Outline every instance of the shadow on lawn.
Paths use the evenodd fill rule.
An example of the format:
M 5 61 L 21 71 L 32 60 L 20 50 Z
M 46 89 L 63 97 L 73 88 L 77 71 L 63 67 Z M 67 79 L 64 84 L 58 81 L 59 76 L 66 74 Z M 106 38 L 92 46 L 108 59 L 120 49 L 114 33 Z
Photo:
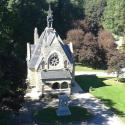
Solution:
M 98 97 L 100 100 L 101 98 L 101 100 L 106 106 L 110 107 L 113 112 L 117 115 L 121 117 L 125 117 L 125 113 L 115 108 L 114 107 L 116 103 L 115 104 L 112 100 L 108 99 L 104 99 L 100 97 Z
M 96 88 L 100 87 L 107 86 L 103 81 L 109 79 L 107 78 L 99 78 L 94 74 L 92 75 L 80 75 L 75 77 L 75 79 L 77 82 L 85 92 L 88 92 L 91 86 L 91 88 Z

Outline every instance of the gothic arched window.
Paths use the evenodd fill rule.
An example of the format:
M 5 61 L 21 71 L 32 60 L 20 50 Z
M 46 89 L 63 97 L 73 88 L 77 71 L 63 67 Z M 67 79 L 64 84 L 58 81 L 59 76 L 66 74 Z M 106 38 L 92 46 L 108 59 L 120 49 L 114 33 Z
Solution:
M 67 89 L 68 87 L 68 83 L 67 82 L 63 82 L 62 84 L 61 82 L 61 89 Z
M 50 56 L 49 61 L 50 65 L 53 66 L 57 66 L 59 63 L 59 58 L 57 54 L 58 53 L 54 53 Z
M 67 68 L 67 60 L 65 60 L 64 63 L 64 68 Z
M 43 60 L 42 65 L 42 69 L 45 69 L 45 62 Z
M 59 89 L 60 87 L 59 83 L 57 82 L 56 82 L 52 85 L 52 89 Z

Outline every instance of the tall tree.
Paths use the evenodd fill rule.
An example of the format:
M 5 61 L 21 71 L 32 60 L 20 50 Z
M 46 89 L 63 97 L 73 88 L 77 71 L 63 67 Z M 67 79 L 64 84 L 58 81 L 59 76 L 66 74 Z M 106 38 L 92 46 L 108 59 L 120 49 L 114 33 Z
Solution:
M 88 0 L 90 1 L 86 1 L 85 12 L 86 18 L 87 20 L 90 24 L 90 29 L 93 34 L 97 35 L 99 30 L 100 30 L 100 27 L 102 27 L 101 24 L 101 18 L 103 14 L 105 7 L 105 2 L 106 4 L 105 0 L 100 0 L 102 1 L 98 0 Z
M 22 65 L 22 61 L 20 61 L 16 56 L 15 58 L 14 47 L 14 42 L 13 38 L 14 28 L 13 30 L 14 22 L 14 15 L 12 10 L 8 7 L 8 3 L 9 1 L 2 0 L 1 2 L 0 0 L 0 110 L 11 109 L 18 110 L 23 99 L 21 95 L 23 94 L 23 89 L 22 85 L 24 84 L 23 79 L 24 77 L 25 79 L 25 73 L 26 72 L 22 71 L 24 65 Z
M 79 4 L 78 5 L 73 2 L 70 1 L 72 0 L 58 0 L 58 1 L 54 3 L 54 21 L 55 19 L 54 23 L 55 27 L 59 33 L 60 33 L 63 38 L 67 37 L 66 36 L 67 31 L 72 28 L 72 23 L 74 20 L 83 19 L 84 17 L 84 13 L 83 8 L 82 8 L 78 6 Z
M 116 0 L 107 0 L 107 6 L 105 8 L 104 14 L 102 20 L 104 27 L 108 29 L 118 35 L 123 35 L 125 32 L 125 10 L 124 5 L 125 7 L 125 1 L 123 0 L 118 0 L 120 1 Z

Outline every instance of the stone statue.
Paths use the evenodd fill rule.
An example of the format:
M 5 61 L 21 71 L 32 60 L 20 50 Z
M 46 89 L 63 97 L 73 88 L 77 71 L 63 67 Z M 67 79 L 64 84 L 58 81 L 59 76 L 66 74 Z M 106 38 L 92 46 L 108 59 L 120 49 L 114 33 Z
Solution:
M 57 115 L 60 116 L 64 116 L 71 115 L 71 113 L 68 107 L 68 101 L 69 99 L 67 95 L 65 94 L 61 95 L 59 95 L 59 105 L 57 110 L 56 111 Z

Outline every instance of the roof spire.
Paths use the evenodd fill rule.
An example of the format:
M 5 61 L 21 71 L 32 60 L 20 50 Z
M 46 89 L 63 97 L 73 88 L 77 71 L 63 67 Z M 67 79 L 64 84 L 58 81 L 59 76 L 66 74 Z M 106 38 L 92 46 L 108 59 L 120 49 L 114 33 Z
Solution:
M 48 28 L 52 28 L 53 26 L 53 17 L 52 13 L 53 13 L 51 9 L 51 5 L 49 3 L 49 7 L 47 19 L 47 26 Z

